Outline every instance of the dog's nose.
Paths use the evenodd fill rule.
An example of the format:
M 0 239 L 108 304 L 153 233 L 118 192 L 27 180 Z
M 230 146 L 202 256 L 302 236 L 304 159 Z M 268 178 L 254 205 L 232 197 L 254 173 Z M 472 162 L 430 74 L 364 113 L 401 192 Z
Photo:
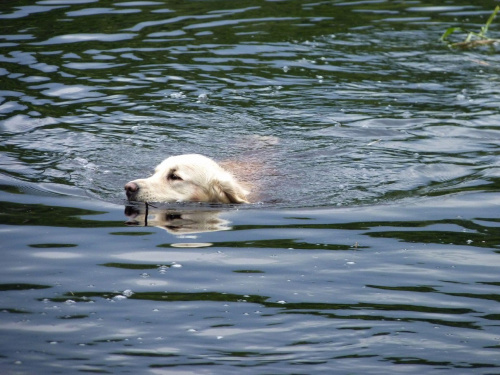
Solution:
M 137 192 L 139 190 L 139 186 L 135 183 L 133 182 L 129 182 L 124 186 L 126 193 L 128 199 L 132 198 Z

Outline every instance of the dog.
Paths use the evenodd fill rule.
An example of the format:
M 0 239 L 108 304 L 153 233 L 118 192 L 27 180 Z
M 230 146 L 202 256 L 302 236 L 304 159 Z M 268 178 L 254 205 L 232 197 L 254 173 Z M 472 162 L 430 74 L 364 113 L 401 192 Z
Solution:
M 147 178 L 130 181 L 125 186 L 126 195 L 129 201 L 148 202 L 199 202 L 235 204 L 249 203 L 248 197 L 249 191 L 240 184 L 233 175 L 210 158 L 197 154 L 186 154 L 167 158 L 157 166 L 153 175 Z

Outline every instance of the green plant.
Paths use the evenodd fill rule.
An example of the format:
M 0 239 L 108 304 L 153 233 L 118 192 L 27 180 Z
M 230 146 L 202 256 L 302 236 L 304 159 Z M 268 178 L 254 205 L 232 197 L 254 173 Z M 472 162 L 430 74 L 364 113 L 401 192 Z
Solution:
M 466 29 L 460 26 L 458 27 L 451 27 L 447 29 L 440 39 L 441 41 L 446 42 L 452 47 L 470 48 L 481 45 L 487 45 L 492 44 L 496 42 L 500 42 L 500 39 L 494 39 L 487 37 L 486 33 L 487 34 L 489 27 L 497 15 L 500 10 L 500 6 L 496 6 L 496 7 L 485 24 L 481 29 L 479 33 L 473 32 Z M 447 38 L 456 31 L 464 32 L 468 34 L 466 38 L 463 42 L 453 43 L 448 42 Z

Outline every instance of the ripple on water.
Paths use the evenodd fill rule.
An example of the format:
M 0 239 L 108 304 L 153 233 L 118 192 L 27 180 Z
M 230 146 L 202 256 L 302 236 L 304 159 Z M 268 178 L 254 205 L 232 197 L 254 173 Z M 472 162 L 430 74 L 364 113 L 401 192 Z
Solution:
M 349 2 L 206 2 L 43 0 L 33 4 L 0 1 L 0 18 L 7 34 L 0 36 L 0 167 L 2 279 L 0 286 L 2 324 L 1 367 L 8 373 L 52 372 L 61 365 L 82 372 L 168 372 L 256 373 L 364 373 L 453 374 L 463 369 L 488 373 L 499 367 L 498 292 L 498 179 L 500 175 L 497 55 L 486 47 L 467 51 L 451 50 L 436 40 L 450 26 L 478 29 L 490 14 L 489 5 L 473 4 L 371 1 Z M 146 215 L 139 204 L 124 211 L 123 183 L 148 175 L 165 156 L 193 152 L 205 154 L 229 165 L 244 165 L 262 193 L 258 204 L 226 207 L 182 204 L 151 207 Z

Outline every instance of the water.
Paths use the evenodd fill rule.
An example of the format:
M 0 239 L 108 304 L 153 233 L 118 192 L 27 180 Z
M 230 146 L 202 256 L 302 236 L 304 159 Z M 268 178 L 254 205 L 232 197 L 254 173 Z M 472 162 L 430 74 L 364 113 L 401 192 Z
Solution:
M 448 27 L 462 25 L 478 31 L 494 9 L 491 2 L 384 1 L 190 2 L 137 1 L 131 2 L 46 0 L 35 3 L 22 1 L 0 4 L 0 222 L 2 262 L 0 281 L 0 369 L 7 374 L 102 372 L 168 374 L 266 374 L 319 373 L 500 374 L 499 285 L 500 131 L 498 57 L 495 49 L 451 50 L 437 40 Z M 238 207 L 186 204 L 129 207 L 123 196 L 123 183 L 147 175 L 165 156 L 192 152 L 256 166 L 252 178 L 258 180 L 258 202 Z M 498 37 L 497 21 L 490 28 L 491 36 Z

